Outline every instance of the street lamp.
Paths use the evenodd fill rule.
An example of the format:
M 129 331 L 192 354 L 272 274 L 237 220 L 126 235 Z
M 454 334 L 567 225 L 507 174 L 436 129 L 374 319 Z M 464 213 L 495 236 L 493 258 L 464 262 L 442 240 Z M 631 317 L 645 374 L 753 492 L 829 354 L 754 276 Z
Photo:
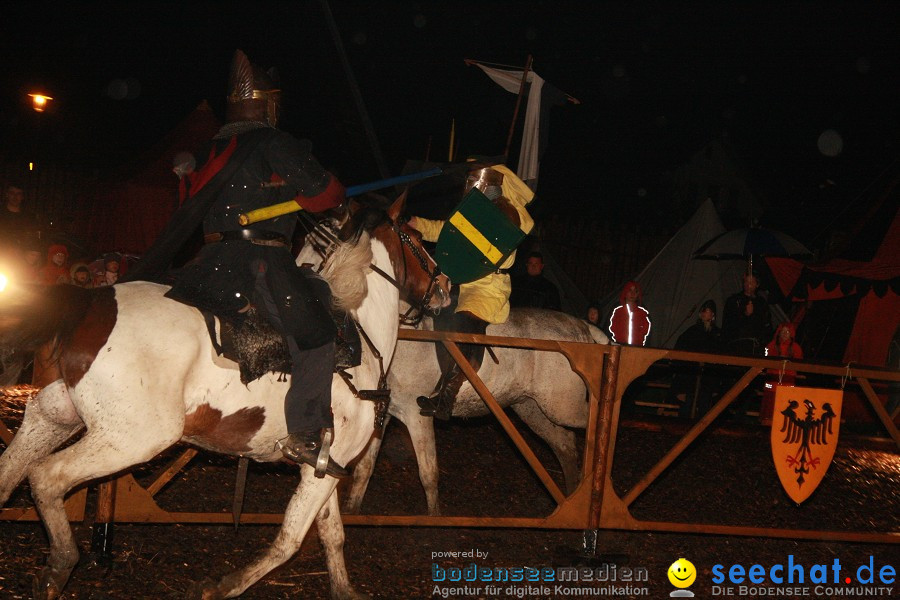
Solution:
M 32 101 L 32 107 L 35 112 L 40 113 L 44 113 L 48 108 L 49 104 L 54 98 L 49 96 L 44 93 L 37 91 L 28 94 Z M 37 155 L 40 148 L 41 126 L 41 122 L 47 117 L 35 117 L 35 132 L 32 141 L 32 152 Z M 28 167 L 30 172 L 35 170 L 35 161 L 30 161 Z
M 44 112 L 47 106 L 48 102 L 54 98 L 42 94 L 36 93 L 31 93 L 27 95 L 29 95 L 32 99 L 32 108 L 37 112 Z

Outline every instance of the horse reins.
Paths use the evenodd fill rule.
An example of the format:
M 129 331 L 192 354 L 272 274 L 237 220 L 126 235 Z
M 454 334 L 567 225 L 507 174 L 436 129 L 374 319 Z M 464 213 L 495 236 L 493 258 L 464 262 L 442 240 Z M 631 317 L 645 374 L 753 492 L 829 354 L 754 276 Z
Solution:
M 375 425 L 379 428 L 384 427 L 384 421 L 390 401 L 390 390 L 387 383 L 387 375 L 384 367 L 383 356 L 371 340 L 361 325 L 354 319 L 352 321 L 372 353 L 378 360 L 380 373 L 376 390 L 358 390 L 352 382 L 352 376 L 343 369 L 336 369 L 337 373 L 343 380 L 354 397 L 363 400 L 373 401 L 375 405 Z
M 390 399 L 390 392 L 388 388 L 383 356 L 363 328 L 356 319 L 351 319 L 372 353 L 378 360 L 380 373 L 377 388 L 373 390 L 360 390 L 353 384 L 351 375 L 341 368 L 336 371 L 356 398 L 375 402 L 376 427 L 383 427 Z M 406 232 L 402 231 L 396 223 L 391 223 L 392 229 L 397 235 L 401 246 L 408 248 L 424 272 L 429 274 L 429 284 L 423 297 L 417 305 L 413 305 L 404 313 L 399 315 L 400 324 L 418 326 L 428 309 L 428 305 L 435 292 L 436 282 L 441 273 L 440 269 L 435 265 L 434 271 L 429 268 L 428 261 Z M 314 250 L 323 258 L 316 272 L 320 272 L 340 241 L 327 223 L 322 222 L 308 229 L 310 242 Z M 368 266 L 401 292 L 408 278 L 408 270 L 405 258 L 403 262 L 404 272 L 402 283 L 374 264 Z M 414 316 L 410 316 L 413 311 L 418 313 Z
M 407 247 L 424 272 L 429 275 L 429 282 L 424 295 L 417 303 L 411 304 L 409 309 L 404 313 L 399 315 L 400 324 L 406 325 L 417 326 L 428 311 L 428 305 L 435 293 L 436 282 L 441 273 L 440 269 L 436 264 L 434 270 L 430 269 L 426 258 L 413 242 L 408 234 L 400 229 L 396 223 L 391 223 L 392 229 L 396 234 L 401 245 Z M 309 230 L 313 248 L 322 258 L 322 262 L 317 269 L 319 273 L 330 256 L 334 247 L 340 242 L 335 234 L 329 230 L 329 226 L 322 222 Z M 402 283 L 392 276 L 374 264 L 369 264 L 370 268 L 402 292 L 407 279 L 407 265 L 404 259 L 403 264 L 404 274 Z M 315 236 L 322 236 L 329 244 L 322 244 Z
M 441 274 L 440 268 L 435 264 L 434 271 L 430 269 L 427 261 L 416 245 L 412 243 L 410 236 L 394 223 L 391 227 L 396 233 L 401 244 L 407 247 L 419 263 L 423 271 L 429 275 L 429 282 L 424 295 L 417 305 L 410 305 L 410 308 L 404 313 L 400 315 L 400 324 L 407 325 L 417 326 L 421 321 L 425 314 L 428 310 L 428 306 L 435 292 L 437 279 Z M 404 259 L 404 284 L 406 283 L 407 271 L 406 261 Z M 415 316 L 409 316 L 416 310 Z

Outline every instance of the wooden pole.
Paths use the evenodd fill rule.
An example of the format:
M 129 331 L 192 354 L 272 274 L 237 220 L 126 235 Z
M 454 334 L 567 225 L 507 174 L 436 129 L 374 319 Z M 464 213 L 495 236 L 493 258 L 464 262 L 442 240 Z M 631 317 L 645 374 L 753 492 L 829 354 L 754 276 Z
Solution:
M 531 69 L 533 58 L 529 53 L 523 73 L 519 91 L 516 102 L 513 117 L 510 126 L 503 156 L 504 158 L 504 163 L 508 162 L 509 155 L 513 134 L 517 121 L 521 103 L 528 75 Z
M 374 130 L 344 48 L 339 31 L 336 25 L 328 0 L 319 0 L 346 75 L 351 92 L 357 106 L 363 124 L 367 139 L 374 155 L 381 177 L 385 179 L 389 177 L 389 172 Z
M 449 143 L 448 158 L 448 162 L 453 162 L 454 156 L 455 130 L 455 118 L 451 120 L 451 125 Z
M 112 559 L 112 543 L 117 485 L 118 479 L 102 482 L 98 489 L 96 513 L 92 534 L 91 551 L 99 564 L 109 564 Z
M 599 529 L 601 525 L 600 520 L 602 509 L 602 504 L 611 455 L 614 449 L 610 447 L 610 441 L 614 406 L 618 391 L 617 387 L 621 346 L 613 346 L 606 356 L 603 371 L 602 394 L 599 400 L 598 422 L 595 445 L 597 458 L 593 474 L 588 528 L 592 530 Z

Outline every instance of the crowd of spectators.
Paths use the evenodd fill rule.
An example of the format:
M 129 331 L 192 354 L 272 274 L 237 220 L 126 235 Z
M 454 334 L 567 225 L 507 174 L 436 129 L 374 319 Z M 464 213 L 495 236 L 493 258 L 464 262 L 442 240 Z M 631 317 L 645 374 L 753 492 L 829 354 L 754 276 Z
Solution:
M 768 301 L 759 291 L 760 277 L 754 272 L 743 275 L 741 289 L 726 299 L 720 326 L 717 322 L 717 308 L 715 300 L 707 299 L 701 304 L 694 323 L 677 338 L 673 349 L 708 354 L 725 354 L 752 357 L 781 357 L 791 360 L 803 359 L 803 353 L 795 338 L 795 326 L 789 322 L 780 323 L 773 333 L 772 315 Z M 728 367 L 683 361 L 672 361 L 668 385 L 668 402 L 679 406 L 679 416 L 693 418 L 706 413 L 718 398 L 733 385 L 743 371 Z M 653 316 L 643 305 L 643 291 L 637 282 L 630 281 L 621 289 L 618 306 L 604 315 L 600 304 L 591 302 L 584 316 L 585 321 L 605 331 L 614 345 L 645 346 L 648 340 Z M 775 386 L 780 385 L 794 385 L 796 374 L 789 371 L 769 370 L 741 394 L 734 403 L 733 415 L 743 415 L 759 406 L 759 420 L 765 424 L 771 423 Z
M 7 278 L 23 285 L 45 285 L 70 284 L 85 288 L 99 287 L 113 284 L 127 266 L 124 255 L 116 252 L 105 252 L 96 257 L 57 239 L 41 225 L 40 219 L 28 209 L 24 185 L 13 179 L 5 185 L 0 213 L 0 267 Z

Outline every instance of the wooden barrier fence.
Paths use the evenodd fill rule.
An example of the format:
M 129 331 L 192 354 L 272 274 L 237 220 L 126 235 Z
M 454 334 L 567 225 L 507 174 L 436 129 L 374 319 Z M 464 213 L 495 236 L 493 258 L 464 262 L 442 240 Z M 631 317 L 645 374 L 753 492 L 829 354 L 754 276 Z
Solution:
M 682 454 L 764 369 L 781 369 L 840 377 L 847 376 L 846 368 L 790 361 L 703 354 L 680 351 L 451 333 L 401 330 L 401 339 L 444 344 L 557 505 L 547 517 L 432 516 L 422 515 L 343 515 L 346 525 L 370 525 L 450 527 L 501 527 L 582 530 L 595 533 L 600 529 L 694 533 L 900 544 L 899 531 L 864 532 L 812 530 L 734 526 L 718 524 L 636 520 L 629 506 Z M 462 355 L 457 343 L 468 343 L 562 353 L 588 386 L 589 401 L 582 465 L 582 481 L 570 495 L 564 494 L 491 393 Z M 656 362 L 665 359 L 746 368 L 744 374 L 636 484 L 621 497 L 612 486 L 611 475 L 622 405 L 622 396 L 629 385 Z M 102 525 L 117 522 L 166 523 L 232 523 L 231 512 L 172 512 L 162 509 L 153 498 L 198 452 L 189 448 L 159 472 L 152 482 L 144 488 L 129 474 L 100 485 L 95 523 Z M 900 371 L 874 368 L 853 368 L 852 375 L 899 449 L 900 434 L 875 392 L 871 381 L 900 382 Z M 69 498 L 66 505 L 70 520 L 84 520 L 86 490 L 81 490 Z M 243 513 L 241 524 L 276 524 L 282 521 L 281 513 Z M 8 508 L 0 510 L 0 520 L 36 520 L 35 509 Z M 13 434 L 0 422 L 0 437 L 8 446 Z

